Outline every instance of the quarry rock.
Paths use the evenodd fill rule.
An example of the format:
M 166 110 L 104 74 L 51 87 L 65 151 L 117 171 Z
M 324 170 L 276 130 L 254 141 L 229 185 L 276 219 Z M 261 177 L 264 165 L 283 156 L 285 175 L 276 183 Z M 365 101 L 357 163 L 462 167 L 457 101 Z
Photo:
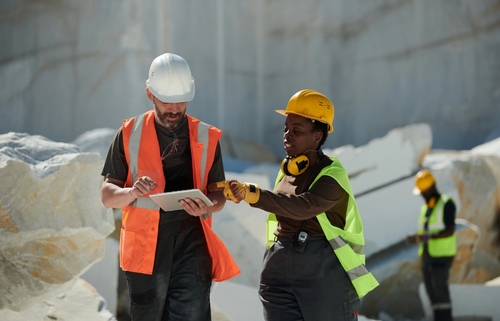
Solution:
M 102 166 L 102 161 L 97 153 L 80 153 L 75 145 L 53 142 L 43 137 L 11 132 L 0 136 L 0 217 L 0 304 L 0 308 L 19 309 L 24 305 L 35 302 L 43 297 L 72 287 L 81 274 L 104 255 L 105 238 L 114 230 L 112 215 L 100 202 L 100 186 L 103 180 L 98 175 Z

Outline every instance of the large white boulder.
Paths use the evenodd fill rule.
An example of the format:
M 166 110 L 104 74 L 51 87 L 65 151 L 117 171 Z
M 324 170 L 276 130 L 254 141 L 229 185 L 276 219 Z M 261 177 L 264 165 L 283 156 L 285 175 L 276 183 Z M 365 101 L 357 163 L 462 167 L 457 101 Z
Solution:
M 58 293 L 70 290 L 83 272 L 104 256 L 105 239 L 115 229 L 111 212 L 105 209 L 100 202 L 100 187 L 102 180 L 99 174 L 102 167 L 102 161 L 97 153 L 81 153 L 75 145 L 53 142 L 43 137 L 11 132 L 0 136 L 0 217 L 0 309 L 22 310 Z
M 432 133 L 429 124 L 421 123 L 393 129 L 384 136 L 374 139 L 367 144 L 356 148 L 352 146 L 346 146 L 331 150 L 325 150 L 325 154 L 337 156 L 348 172 L 353 190 L 364 225 L 365 243 L 365 252 L 367 256 L 382 250 L 397 243 L 416 228 L 416 219 L 411 219 L 421 205 L 421 200 L 410 193 L 413 188 L 413 176 L 420 167 L 425 156 L 431 151 L 432 139 Z M 388 223 L 380 224 L 381 220 L 387 221 Z
M 30 305 L 25 305 L 23 309 L 17 310 L 4 309 L 0 310 L 0 319 L 11 321 L 43 321 L 50 320 L 93 321 L 116 321 L 114 315 L 106 309 L 106 302 L 95 290 L 89 283 L 79 277 L 66 289 L 61 289 L 57 294 L 44 296 L 44 300 L 32 301 Z

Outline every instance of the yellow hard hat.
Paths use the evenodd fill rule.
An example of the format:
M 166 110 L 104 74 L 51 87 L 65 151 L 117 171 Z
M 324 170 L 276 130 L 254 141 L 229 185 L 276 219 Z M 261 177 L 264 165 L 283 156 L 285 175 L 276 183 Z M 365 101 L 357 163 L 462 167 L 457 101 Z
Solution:
M 294 94 L 290 99 L 285 110 L 277 110 L 275 111 L 285 116 L 288 114 L 294 114 L 322 122 L 328 125 L 328 133 L 333 132 L 334 106 L 328 98 L 319 92 L 311 89 L 304 89 Z
M 413 194 L 418 195 L 432 187 L 435 183 L 436 182 L 434 177 L 430 171 L 428 170 L 421 170 L 416 174 L 415 179 L 415 187 L 413 190 Z

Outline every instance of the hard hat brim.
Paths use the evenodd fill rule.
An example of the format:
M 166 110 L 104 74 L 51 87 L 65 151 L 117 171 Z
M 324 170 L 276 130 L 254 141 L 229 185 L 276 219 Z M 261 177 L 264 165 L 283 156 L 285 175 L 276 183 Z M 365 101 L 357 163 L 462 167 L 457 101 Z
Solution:
M 164 95 L 159 93 L 153 88 L 149 85 L 149 80 L 146 81 L 146 86 L 157 99 L 164 103 L 177 103 L 188 102 L 193 100 L 195 95 L 195 87 L 194 80 L 193 80 L 191 88 L 192 89 L 188 92 L 183 94 L 177 95 Z
M 415 187 L 412 192 L 414 195 L 421 195 L 421 191 L 416 187 Z
M 309 117 L 307 116 L 296 112 L 283 110 L 274 110 L 278 113 L 282 115 L 287 116 L 288 114 L 292 114 L 296 115 L 309 119 L 321 122 L 327 125 L 328 127 L 328 133 L 334 132 L 333 131 L 333 127 L 328 124 L 328 123 L 324 121 L 313 117 Z

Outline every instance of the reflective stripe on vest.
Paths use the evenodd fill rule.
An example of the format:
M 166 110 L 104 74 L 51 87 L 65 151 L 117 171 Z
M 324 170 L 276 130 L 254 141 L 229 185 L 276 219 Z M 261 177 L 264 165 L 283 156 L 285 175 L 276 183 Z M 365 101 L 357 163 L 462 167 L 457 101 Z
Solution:
M 205 123 L 201 122 L 200 122 L 198 126 L 198 142 L 202 144 L 204 145 L 202 146 L 208 146 L 209 130 L 209 125 Z M 207 179 L 206 175 L 207 171 L 206 166 L 201 166 L 199 167 L 200 171 L 200 176 L 202 180 L 201 182 L 201 186 L 206 186 L 207 184 L 206 179 Z M 208 154 L 207 148 L 203 148 L 202 150 L 201 157 L 201 165 L 206 164 L 207 158 L 207 152 Z
M 120 237 L 120 264 L 123 270 L 146 274 L 152 274 L 156 249 L 159 218 L 159 208 L 147 195 L 137 199 L 123 209 L 122 222 L 122 229 Z M 154 124 L 154 111 L 151 110 L 134 118 L 125 121 L 122 129 L 124 148 L 129 170 L 125 186 L 130 187 L 139 177 L 155 175 L 152 179 L 157 182 L 157 186 L 150 194 L 164 192 L 165 185 L 158 141 Z M 186 115 L 188 122 L 190 145 L 191 150 L 194 187 L 205 192 L 208 178 L 208 174 L 213 163 L 216 149 L 221 133 L 219 129 L 204 123 L 193 117 Z M 212 277 L 214 281 L 224 281 L 240 273 L 239 269 L 224 244 L 216 235 L 211 228 L 211 218 L 201 221 L 210 254 L 212 258 Z
M 141 140 L 145 114 L 141 114 L 135 118 L 133 125 L 132 131 L 130 135 L 128 147 L 129 155 L 129 169 L 131 176 L 131 182 L 135 182 L 138 178 L 139 149 Z M 155 210 L 159 210 L 159 206 L 148 197 L 139 197 L 129 205 L 135 207 L 148 209 Z M 162 188 L 160 185 L 160 189 L 164 189 L 164 185 Z
M 365 266 L 364 238 L 361 218 L 353 195 L 351 186 L 346 172 L 339 160 L 335 157 L 331 157 L 333 163 L 327 167 L 323 168 L 313 182 L 310 187 L 322 176 L 329 176 L 336 180 L 343 189 L 349 194 L 349 198 L 346 217 L 346 225 L 344 229 L 333 226 L 328 219 L 326 213 L 322 213 L 316 216 L 328 241 L 350 279 L 360 299 L 380 284 Z M 274 241 L 274 231 L 278 224 L 275 214 L 270 213 L 268 217 L 267 228 L 267 245 L 270 246 Z M 280 170 L 275 182 L 275 187 L 284 175 Z
M 317 217 L 328 241 L 339 260 L 343 268 L 346 272 L 352 283 L 360 299 L 380 284 L 378 282 L 364 264 L 364 246 L 350 242 L 347 242 L 339 233 L 339 231 L 344 231 L 332 225 L 328 219 L 325 212 L 317 216 Z
M 455 256 L 457 251 L 456 248 L 456 233 L 453 233 L 451 236 L 443 238 L 433 238 L 428 240 L 428 251 L 430 256 L 435 257 L 448 257 Z M 444 206 L 451 198 L 450 196 L 442 194 L 436 203 L 429 217 L 428 227 L 428 231 L 430 235 L 438 233 L 442 231 L 446 228 L 444 221 Z M 419 225 L 418 230 L 419 234 L 423 234 L 426 214 L 429 207 L 425 204 L 421 208 L 421 212 L 419 220 Z M 424 248 L 423 243 L 420 243 L 419 250 L 419 255 L 422 255 Z

